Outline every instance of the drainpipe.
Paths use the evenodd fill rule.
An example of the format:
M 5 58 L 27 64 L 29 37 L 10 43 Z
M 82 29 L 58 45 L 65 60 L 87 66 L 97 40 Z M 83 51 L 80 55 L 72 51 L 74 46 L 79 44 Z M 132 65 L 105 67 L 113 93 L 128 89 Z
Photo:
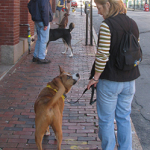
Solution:
M 31 52 L 31 46 L 30 48 L 31 42 L 31 38 L 30 29 L 30 25 L 28 24 L 20 24 L 20 26 L 28 26 L 28 31 L 27 29 L 28 35 L 28 54 L 32 53 Z

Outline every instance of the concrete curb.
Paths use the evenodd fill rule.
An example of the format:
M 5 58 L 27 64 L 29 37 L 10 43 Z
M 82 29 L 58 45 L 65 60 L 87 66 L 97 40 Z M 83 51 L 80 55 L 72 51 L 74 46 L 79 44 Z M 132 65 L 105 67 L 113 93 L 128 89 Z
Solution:
M 132 146 L 133 150 L 143 150 L 138 137 L 135 130 L 132 120 L 131 120 L 132 134 Z

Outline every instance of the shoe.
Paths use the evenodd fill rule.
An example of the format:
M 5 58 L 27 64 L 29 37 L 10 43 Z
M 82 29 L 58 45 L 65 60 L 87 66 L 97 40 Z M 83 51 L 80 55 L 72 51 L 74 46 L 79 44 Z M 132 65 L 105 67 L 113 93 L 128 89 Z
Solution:
M 37 62 L 39 58 L 33 56 L 32 62 Z
M 46 59 L 38 59 L 37 63 L 40 64 L 47 64 L 51 62 L 50 60 Z

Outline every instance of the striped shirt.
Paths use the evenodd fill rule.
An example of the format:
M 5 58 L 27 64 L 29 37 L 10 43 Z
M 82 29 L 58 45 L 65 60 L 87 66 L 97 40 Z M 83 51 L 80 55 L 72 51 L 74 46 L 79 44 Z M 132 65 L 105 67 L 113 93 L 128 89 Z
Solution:
M 97 52 L 95 60 L 95 71 L 101 73 L 102 73 L 105 67 L 106 63 L 109 59 L 110 52 L 109 54 L 111 39 L 111 35 L 109 27 L 106 23 L 103 22 L 100 27 L 98 42 Z

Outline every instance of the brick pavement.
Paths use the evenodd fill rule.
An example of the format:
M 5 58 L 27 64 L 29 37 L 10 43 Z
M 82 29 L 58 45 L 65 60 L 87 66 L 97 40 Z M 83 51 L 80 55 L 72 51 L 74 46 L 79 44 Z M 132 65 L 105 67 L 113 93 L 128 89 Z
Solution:
M 67 99 L 65 102 L 65 106 L 63 116 L 63 135 L 62 150 L 68 150 L 75 149 L 77 150 L 82 149 L 86 150 L 87 149 L 101 149 L 101 143 L 97 135 L 98 127 L 98 123 L 96 109 L 96 104 L 89 105 L 90 95 L 90 90 L 80 99 L 79 103 L 73 104 L 66 103 L 68 101 L 76 101 L 80 97 L 86 86 L 88 82 L 89 74 L 92 64 L 94 60 L 94 53 L 96 49 L 94 42 L 93 41 L 94 46 L 85 46 L 85 14 L 81 15 L 77 13 L 72 13 L 69 17 L 69 23 L 74 21 L 75 25 L 75 29 L 71 32 L 72 36 L 72 45 L 74 53 L 74 58 L 69 58 L 70 51 L 65 55 L 60 54 L 64 50 L 64 46 L 61 40 L 56 41 L 49 44 L 48 51 L 48 57 L 52 62 L 49 64 L 40 65 L 32 62 L 32 55 L 25 54 L 20 60 L 5 76 L 0 82 L 0 149 L 7 150 L 12 150 L 37 149 L 34 138 L 35 127 L 34 120 L 35 116 L 34 111 L 34 103 L 39 93 L 46 85 L 50 81 L 59 74 L 59 65 L 67 71 L 73 73 L 79 73 L 81 77 L 80 81 L 75 85 L 73 86 L 71 91 L 67 95 Z M 50 128 L 51 132 L 51 136 L 45 136 L 43 140 L 43 148 L 46 150 L 50 149 L 52 150 L 56 150 L 56 141 L 52 129 Z M 32 45 L 31 53 L 33 53 L 34 47 L 36 45 Z M 52 28 L 56 27 L 52 24 Z

